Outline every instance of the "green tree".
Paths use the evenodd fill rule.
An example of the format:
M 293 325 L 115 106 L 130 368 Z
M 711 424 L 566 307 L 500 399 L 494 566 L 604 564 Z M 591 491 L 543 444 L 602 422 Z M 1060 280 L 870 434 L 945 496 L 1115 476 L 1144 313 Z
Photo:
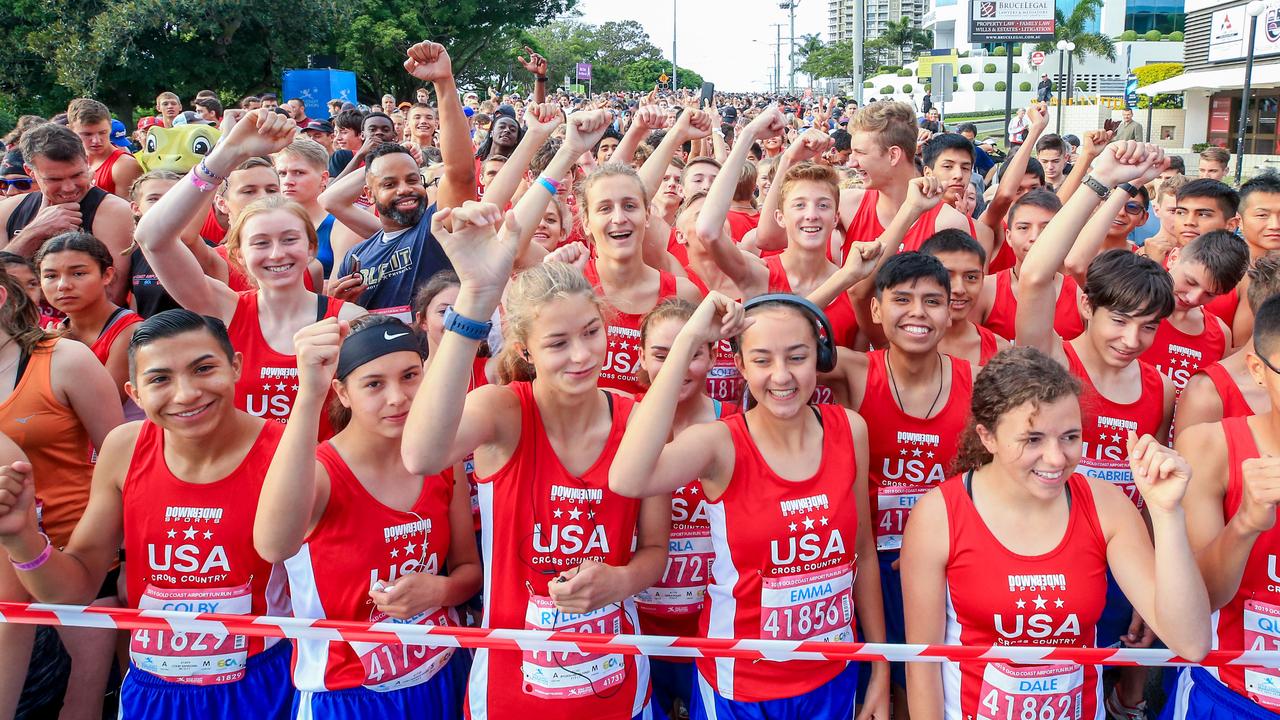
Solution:
M 1055 9 L 1055 38 L 1051 41 L 1040 42 L 1036 47 L 1037 51 L 1056 52 L 1056 43 L 1061 40 L 1074 42 L 1076 48 L 1071 55 L 1076 59 L 1080 60 L 1090 55 L 1101 57 L 1114 62 L 1116 58 L 1115 44 L 1112 38 L 1103 34 L 1086 30 L 1097 18 L 1103 6 L 1103 0 L 1079 0 L 1069 15 L 1064 14 L 1061 8 Z
M 923 52 L 933 49 L 934 39 L 932 32 L 921 30 L 915 23 L 915 18 L 904 16 L 898 20 L 891 21 L 878 38 L 883 41 L 883 46 L 892 53 L 891 57 L 895 63 L 901 65 Z
M 801 36 L 799 44 L 796 47 L 792 59 L 795 64 L 797 69 L 809 76 L 809 85 L 812 87 L 814 80 L 814 75 L 804 70 L 804 65 L 810 55 L 821 50 L 825 47 L 819 34 L 806 34 Z
M 553 85 L 566 74 L 571 73 L 577 62 L 592 63 L 592 90 L 599 91 L 651 89 L 664 71 L 670 76 L 671 64 L 653 43 L 642 26 L 636 21 L 609 22 L 598 26 L 583 23 L 573 17 L 558 19 L 528 31 L 531 46 L 548 59 Z M 681 88 L 698 88 L 704 80 L 694 71 L 680 67 L 677 79 Z
M 332 29 L 341 67 L 355 71 L 360 76 L 360 94 L 370 96 L 390 92 L 398 97 L 410 97 L 417 83 L 403 71 L 404 54 L 409 45 L 423 39 L 430 39 L 445 45 L 449 50 L 455 74 L 461 83 L 481 85 L 491 78 L 495 58 L 514 58 L 520 46 L 511 44 L 518 36 L 518 29 L 543 24 L 576 5 L 576 0 L 507 0 L 497 3 L 475 0 L 350 0 L 346 3 L 344 23 Z

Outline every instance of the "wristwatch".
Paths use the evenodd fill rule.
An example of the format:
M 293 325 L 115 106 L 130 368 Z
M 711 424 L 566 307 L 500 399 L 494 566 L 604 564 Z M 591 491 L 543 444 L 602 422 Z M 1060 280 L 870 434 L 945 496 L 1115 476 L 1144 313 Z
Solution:
M 1130 197 L 1136 197 L 1140 190 L 1132 184 L 1127 182 L 1118 185 L 1117 188 L 1126 191 Z
M 446 310 L 444 316 L 444 330 L 454 332 L 470 340 L 486 340 L 492 327 L 492 322 L 482 322 L 464 316 L 456 312 L 451 304 Z
M 1105 200 L 1111 195 L 1111 189 L 1096 179 L 1092 175 L 1088 175 L 1083 179 L 1083 184 L 1095 192 L 1101 199 Z

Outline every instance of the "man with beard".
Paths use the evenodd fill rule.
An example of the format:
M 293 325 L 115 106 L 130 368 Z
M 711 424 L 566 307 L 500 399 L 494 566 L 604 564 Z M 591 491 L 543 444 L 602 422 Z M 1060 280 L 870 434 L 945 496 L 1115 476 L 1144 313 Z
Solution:
M 371 215 L 352 206 L 362 187 L 367 187 L 377 209 L 380 228 L 345 254 L 335 277 L 361 274 L 365 288 L 358 298 L 359 304 L 374 313 L 393 314 L 410 323 L 413 294 L 421 283 L 439 271 L 453 267 L 429 228 L 436 207 L 454 207 L 474 198 L 475 178 L 467 121 L 459 102 L 449 56 L 441 44 L 428 43 L 422 57 L 414 57 L 410 72 L 420 80 L 432 82 L 439 100 L 440 146 L 445 166 L 437 196 L 437 205 L 428 206 L 426 188 L 417 162 L 404 146 L 388 141 L 376 146 L 366 155 L 362 184 L 358 178 L 345 178 L 324 195 L 334 198 L 334 202 L 321 202 L 353 231 L 371 220 Z M 371 129 L 366 119 L 366 135 Z
M 92 185 L 93 178 L 84 145 L 79 136 L 66 127 L 51 122 L 34 127 L 24 134 L 19 143 L 28 176 L 37 181 L 40 191 L 8 198 L 0 203 L 0 249 L 31 258 L 46 240 L 64 232 L 79 230 L 94 235 L 112 251 L 116 272 L 108 288 L 108 296 L 118 304 L 125 304 L 128 285 L 128 258 L 121 253 L 132 244 L 133 218 L 129 202 Z

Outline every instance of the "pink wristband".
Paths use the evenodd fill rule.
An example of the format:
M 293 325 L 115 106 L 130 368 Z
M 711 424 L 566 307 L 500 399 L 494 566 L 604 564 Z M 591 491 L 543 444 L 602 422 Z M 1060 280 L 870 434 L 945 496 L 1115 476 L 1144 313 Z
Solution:
M 207 192 L 215 189 L 216 185 L 199 177 L 196 171 L 193 169 L 189 174 L 191 182 L 200 192 Z
M 23 563 L 19 563 L 11 559 L 11 563 L 16 570 L 23 571 L 29 571 L 34 570 L 42 566 L 51 556 L 53 549 L 52 542 L 45 533 L 41 532 L 40 536 L 44 539 L 46 544 L 42 552 L 34 559 Z

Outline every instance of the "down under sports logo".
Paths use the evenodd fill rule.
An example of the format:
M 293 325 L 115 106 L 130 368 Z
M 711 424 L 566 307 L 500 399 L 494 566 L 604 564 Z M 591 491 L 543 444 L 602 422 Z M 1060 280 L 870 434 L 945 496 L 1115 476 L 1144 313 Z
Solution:
M 1280 42 L 1280 8 L 1271 8 L 1267 10 L 1264 23 L 1266 35 L 1269 41 L 1273 43 Z

